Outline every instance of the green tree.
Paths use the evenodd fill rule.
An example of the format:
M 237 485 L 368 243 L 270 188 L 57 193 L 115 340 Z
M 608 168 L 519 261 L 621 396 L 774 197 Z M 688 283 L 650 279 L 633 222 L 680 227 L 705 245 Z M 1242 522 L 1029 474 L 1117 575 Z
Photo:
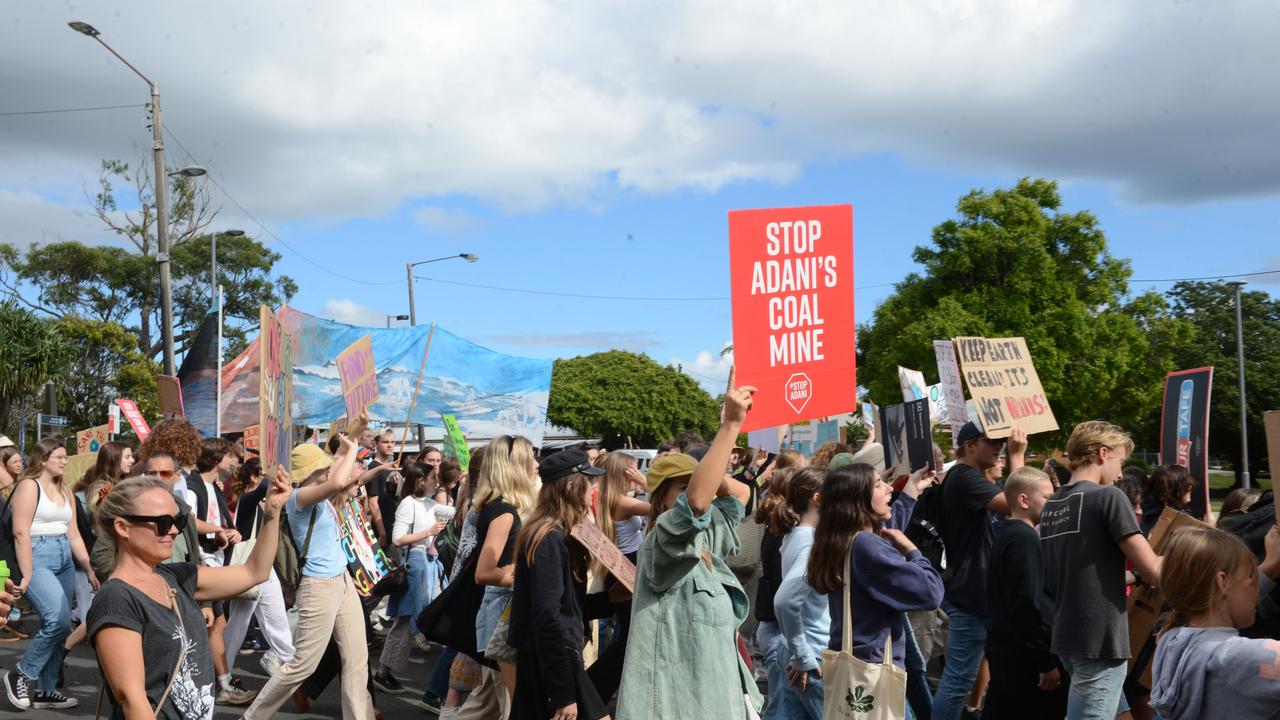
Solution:
M 1240 402 L 1234 288 L 1225 282 L 1179 282 L 1170 290 L 1171 314 L 1195 328 L 1192 337 L 1172 339 L 1163 349 L 1172 355 L 1178 370 L 1213 365 L 1214 375 L 1210 414 L 1209 453 L 1211 457 L 1231 459 L 1239 477 L 1241 451 L 1239 406 Z M 1267 454 L 1263 416 L 1265 411 L 1280 409 L 1280 302 L 1261 290 L 1241 293 L 1242 319 L 1245 350 L 1246 406 L 1250 466 L 1252 475 L 1267 467 L 1263 461 Z
M 158 409 L 154 375 L 161 371 L 157 364 L 143 357 L 136 346 L 136 338 L 118 323 L 68 316 L 57 321 L 56 326 L 73 352 L 72 369 L 58 386 L 60 413 L 67 416 L 74 430 L 105 423 L 108 405 L 117 397 L 126 397 L 135 400 L 145 417 L 156 417 Z
M 628 439 L 640 447 L 653 446 L 683 427 L 710 438 L 719 424 L 719 404 L 691 378 L 672 367 L 664 367 L 645 355 L 619 350 L 612 351 L 555 361 L 547 418 L 552 422 L 572 429 L 584 435 L 597 436 L 609 447 L 624 446 Z
M 31 311 L 22 308 L 11 299 L 0 303 L 0 422 L 16 427 L 23 419 L 14 417 L 13 411 L 23 398 L 31 398 L 48 380 L 59 381 L 67 371 L 72 359 L 71 348 L 54 324 L 38 317 Z
M 1040 179 L 1023 179 L 1010 189 L 969 192 L 957 204 L 957 216 L 934 227 L 931 246 L 917 246 L 912 256 L 925 270 L 907 276 L 858 331 L 859 380 L 876 403 L 893 403 L 901 396 L 896 366 L 913 367 L 937 378 L 932 340 L 966 335 L 1025 337 L 1061 431 L 1033 436 L 1032 443 L 1044 448 L 1061 442 L 1077 422 L 1100 417 L 1132 428 L 1158 410 L 1163 376 L 1172 366 L 1172 359 L 1153 350 L 1151 337 L 1182 337 L 1188 332 L 1181 322 L 1167 317 L 1165 300 L 1152 292 L 1127 302 L 1129 263 L 1109 255 L 1105 237 L 1092 213 L 1063 211 L 1056 183 Z

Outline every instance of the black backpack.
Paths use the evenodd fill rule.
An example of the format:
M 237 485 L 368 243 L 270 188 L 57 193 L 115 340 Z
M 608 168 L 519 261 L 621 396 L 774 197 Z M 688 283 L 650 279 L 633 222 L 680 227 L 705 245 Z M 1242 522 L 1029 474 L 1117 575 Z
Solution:
M 1246 512 L 1225 516 L 1220 520 L 1219 529 L 1237 536 L 1246 544 L 1260 561 L 1265 555 L 1264 540 L 1267 533 L 1276 522 L 1276 515 L 1274 511 L 1274 500 L 1272 492 L 1266 490 Z
M 940 573 L 946 570 L 945 542 L 942 533 L 944 513 L 944 503 L 941 482 L 925 489 L 917 499 L 908 525 L 904 533 Z

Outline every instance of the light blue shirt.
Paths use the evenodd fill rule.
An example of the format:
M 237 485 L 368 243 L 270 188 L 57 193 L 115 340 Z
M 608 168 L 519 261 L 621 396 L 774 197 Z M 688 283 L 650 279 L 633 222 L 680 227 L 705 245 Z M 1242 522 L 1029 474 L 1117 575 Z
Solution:
M 809 585 L 806 580 L 807 565 L 814 538 L 814 527 L 796 526 L 784 539 L 781 547 L 783 578 L 773 600 L 778 624 L 786 639 L 792 656 L 789 664 L 797 670 L 813 670 L 821 667 L 821 652 L 826 646 L 831 625 L 828 599 Z
M 327 579 L 339 576 L 347 571 L 347 559 L 342 547 L 335 512 L 328 500 L 323 500 L 310 508 L 302 509 L 297 503 L 298 490 L 294 490 L 285 507 L 294 541 L 299 553 L 303 554 L 309 522 L 314 509 L 316 519 L 311 539 L 301 571 L 304 576 Z

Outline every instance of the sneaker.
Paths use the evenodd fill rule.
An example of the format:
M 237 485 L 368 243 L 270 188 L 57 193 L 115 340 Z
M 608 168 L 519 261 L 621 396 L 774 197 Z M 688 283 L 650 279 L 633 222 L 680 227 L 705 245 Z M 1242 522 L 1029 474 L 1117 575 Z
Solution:
M 46 692 L 40 691 L 35 691 L 31 701 L 31 707 L 38 709 L 67 709 L 76 707 L 79 704 L 77 699 L 68 697 L 55 690 Z
M 233 679 L 220 691 L 215 700 L 215 705 L 234 706 L 245 706 L 251 704 L 258 694 L 257 691 L 248 690 L 241 685 L 238 679 Z
M 268 678 L 277 673 L 283 665 L 284 661 L 272 654 L 263 654 L 260 659 L 260 665 Z
M 441 714 L 442 700 L 431 693 L 425 693 L 422 699 L 418 701 L 417 705 L 420 709 L 437 716 Z
M 379 672 L 374 674 L 372 679 L 375 687 L 389 694 L 400 694 L 405 692 L 405 688 L 389 673 L 383 673 Z
M 429 652 L 431 647 L 430 643 L 422 633 L 415 633 L 413 636 L 413 640 L 419 649 L 425 652 Z
M 3 680 L 7 697 L 14 707 L 21 709 L 27 709 L 31 707 L 31 690 L 28 685 L 33 681 L 16 670 L 5 673 Z

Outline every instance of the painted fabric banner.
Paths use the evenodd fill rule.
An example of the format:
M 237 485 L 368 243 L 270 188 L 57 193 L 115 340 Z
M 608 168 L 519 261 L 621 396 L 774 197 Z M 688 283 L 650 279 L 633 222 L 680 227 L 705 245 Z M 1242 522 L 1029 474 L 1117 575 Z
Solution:
M 525 435 L 538 446 L 543 440 L 553 361 L 499 354 L 437 327 L 425 368 L 420 393 L 411 418 L 406 417 L 431 326 L 384 329 L 359 327 L 325 320 L 285 306 L 275 314 L 294 342 L 293 417 L 296 424 L 328 426 L 334 418 L 346 415 L 336 358 L 343 350 L 366 334 L 370 336 L 380 397 L 368 407 L 372 422 L 401 424 L 407 420 L 438 428 L 441 414 L 452 414 L 466 436 L 485 438 L 511 433 Z M 242 354 L 223 367 L 223 430 L 230 433 L 258 423 L 258 340 L 254 340 Z

